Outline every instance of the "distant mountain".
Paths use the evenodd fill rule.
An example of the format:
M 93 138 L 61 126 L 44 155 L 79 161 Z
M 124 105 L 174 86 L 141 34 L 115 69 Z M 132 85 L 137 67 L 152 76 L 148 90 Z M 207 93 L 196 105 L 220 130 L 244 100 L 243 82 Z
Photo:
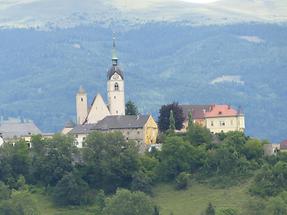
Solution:
M 135 28 L 117 33 L 117 39 L 118 49 L 121 66 L 125 72 L 126 88 L 126 99 L 131 99 L 136 102 L 142 113 L 152 113 L 157 116 L 159 107 L 163 104 L 175 101 L 182 103 L 204 104 L 221 103 L 227 103 L 242 108 L 246 115 L 247 134 L 276 141 L 286 139 L 287 93 L 287 26 L 272 24 L 246 24 L 191 27 L 180 23 L 169 23 L 155 22 L 139 25 Z M 97 91 L 105 96 L 106 90 L 106 72 L 111 64 L 111 29 L 100 25 L 93 25 L 47 31 L 42 31 L 31 29 L 6 29 L 0 30 L 0 115 L 33 119 L 43 131 L 58 131 L 68 119 L 75 119 L 75 94 L 81 84 L 88 90 L 90 102 Z
M 105 1 L 101 0 L 13 0 L 8 1 L 0 1 L 0 27 L 5 28 L 28 28 L 32 27 L 41 29 L 64 28 L 93 24 L 111 25 L 115 23 L 119 26 L 131 27 L 135 24 L 157 21 L 182 22 L 186 24 L 198 25 L 219 24 L 225 24 L 256 21 L 254 22 L 275 23 L 287 22 L 287 0 L 223 0 L 210 4 L 197 4 L 191 3 L 181 0 L 147 0 L 143 1 L 125 0 L 109 0 Z
M 287 91 L 286 83 L 287 59 L 287 0 L 221 0 L 208 4 L 197 4 L 186 2 L 189 0 L 148 0 L 142 1 L 124 0 L 0 0 L 0 117 L 12 117 L 31 118 L 45 131 L 58 131 L 67 120 L 75 118 L 74 96 L 79 86 L 83 85 L 88 91 L 91 99 L 96 92 L 106 93 L 106 71 L 110 65 L 110 56 L 112 31 L 117 32 L 120 61 L 126 75 L 127 98 L 135 101 L 143 113 L 151 112 L 156 116 L 160 105 L 174 101 L 197 104 L 214 103 L 228 103 L 236 107 L 241 107 L 246 114 L 247 134 L 276 141 L 286 139 Z

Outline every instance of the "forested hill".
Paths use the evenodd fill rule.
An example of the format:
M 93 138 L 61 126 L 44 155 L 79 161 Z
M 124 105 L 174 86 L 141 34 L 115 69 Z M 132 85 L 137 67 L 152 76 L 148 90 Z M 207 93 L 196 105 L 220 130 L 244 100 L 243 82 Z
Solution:
M 117 34 L 118 53 L 121 65 L 125 72 L 126 88 L 126 99 L 131 99 L 135 101 L 143 113 L 151 112 L 156 116 L 160 105 L 174 101 L 197 104 L 210 103 L 227 103 L 237 107 L 241 106 L 246 115 L 247 134 L 276 141 L 286 138 L 287 92 L 286 80 L 287 76 L 287 26 L 272 24 L 240 24 L 234 25 L 193 27 L 175 23 L 166 24 L 162 23 L 150 23 L 123 31 L 119 30 Z M 111 41 L 112 33 L 110 29 L 98 26 L 88 26 L 66 29 L 56 29 L 48 31 L 39 31 L 31 29 L 1 29 L 0 34 L 0 73 L 1 77 L 0 92 L 0 115 L 7 116 L 20 116 L 33 119 L 43 131 L 58 131 L 66 121 L 75 117 L 75 94 L 80 85 L 84 86 L 88 92 L 90 101 L 97 91 L 106 95 L 106 72 L 111 63 Z

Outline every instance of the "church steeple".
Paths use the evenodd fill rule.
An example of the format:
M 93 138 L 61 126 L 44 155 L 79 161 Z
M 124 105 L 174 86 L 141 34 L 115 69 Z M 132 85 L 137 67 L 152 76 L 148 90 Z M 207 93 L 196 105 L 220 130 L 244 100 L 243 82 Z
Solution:
M 113 36 L 113 42 L 112 57 L 112 62 L 113 66 L 117 66 L 118 64 L 118 59 L 116 51 L 116 47 L 115 36 Z

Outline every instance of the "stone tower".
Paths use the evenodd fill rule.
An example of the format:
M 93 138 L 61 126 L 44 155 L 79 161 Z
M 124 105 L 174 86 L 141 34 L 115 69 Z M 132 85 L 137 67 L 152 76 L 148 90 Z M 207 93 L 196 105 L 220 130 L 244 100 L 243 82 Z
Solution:
M 107 77 L 107 84 L 108 104 L 109 110 L 111 115 L 125 115 L 125 105 L 124 84 L 124 76 L 122 71 L 119 67 L 118 64 L 118 60 L 116 52 L 115 38 L 113 38 L 112 62 L 112 66 L 108 72 Z
M 85 91 L 82 86 L 81 86 L 76 96 L 76 104 L 77 120 L 77 124 L 83 124 L 85 121 L 87 117 L 88 111 L 87 95 Z

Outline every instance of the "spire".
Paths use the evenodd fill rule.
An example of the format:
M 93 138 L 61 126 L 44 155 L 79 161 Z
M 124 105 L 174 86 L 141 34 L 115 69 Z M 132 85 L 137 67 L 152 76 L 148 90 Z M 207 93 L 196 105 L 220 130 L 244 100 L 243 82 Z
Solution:
M 116 44 L 115 39 L 116 39 L 114 35 L 113 36 L 113 42 L 112 57 L 112 62 L 113 66 L 117 66 L 118 62 L 118 60 L 116 50 Z
M 86 93 L 83 87 L 81 86 L 83 85 L 81 85 L 78 91 L 78 94 L 85 94 Z

